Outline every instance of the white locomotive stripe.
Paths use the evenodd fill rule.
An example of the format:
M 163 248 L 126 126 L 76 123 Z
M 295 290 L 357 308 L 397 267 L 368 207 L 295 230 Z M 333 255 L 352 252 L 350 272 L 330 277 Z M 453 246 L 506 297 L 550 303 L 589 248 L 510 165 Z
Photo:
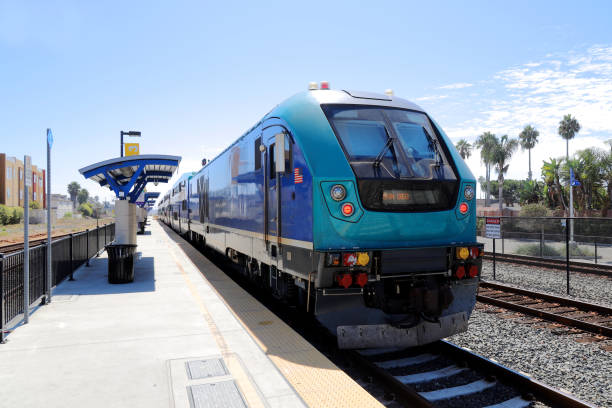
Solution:
M 532 403 L 531 402 L 526 400 L 519 396 L 503 402 L 498 404 L 492 405 L 485 407 L 486 408 L 523 408 L 528 406 Z
M 381 362 L 376 362 L 375 364 L 380 367 L 386 369 L 398 367 L 402 367 L 419 364 L 435 360 L 439 357 L 439 355 L 425 354 L 421 354 L 416 356 L 394 360 L 383 361 Z
M 255 238 L 264 239 L 264 234 L 256 232 L 230 227 L 209 223 L 203 225 L 208 226 L 215 228 L 221 229 L 226 231 L 251 237 Z M 298 247 L 311 250 L 313 249 L 313 243 L 309 241 L 304 241 L 281 237 L 279 242 L 282 244 Z M 276 241 L 276 235 L 270 234 L 268 236 L 271 241 Z
M 448 377 L 459 373 L 468 369 L 465 367 L 459 367 L 455 365 L 451 365 L 442 369 L 409 375 L 395 376 L 395 378 L 403 383 L 408 384 L 414 384 L 426 382 L 436 379 Z
M 477 393 L 492 387 L 496 385 L 496 382 L 490 382 L 483 380 L 479 380 L 474 382 L 460 386 L 446 388 L 434 391 L 424 392 L 420 392 L 419 394 L 426 399 L 432 402 L 453 398 L 460 396 Z

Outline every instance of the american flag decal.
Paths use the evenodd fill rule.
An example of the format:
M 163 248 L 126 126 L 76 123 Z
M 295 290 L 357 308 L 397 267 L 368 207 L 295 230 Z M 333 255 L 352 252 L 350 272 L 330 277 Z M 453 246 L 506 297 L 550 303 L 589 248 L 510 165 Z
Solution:
M 300 168 L 295 168 L 294 171 L 294 183 L 296 184 L 301 183 L 303 182 L 303 178 L 302 171 Z

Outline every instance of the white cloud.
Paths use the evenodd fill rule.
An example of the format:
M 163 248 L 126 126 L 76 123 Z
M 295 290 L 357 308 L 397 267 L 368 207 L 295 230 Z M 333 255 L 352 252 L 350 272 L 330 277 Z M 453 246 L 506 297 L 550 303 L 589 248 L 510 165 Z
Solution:
M 453 83 L 455 84 L 451 84 L 438 87 L 437 89 L 460 89 L 470 87 L 474 85 L 470 83 Z
M 533 61 L 497 72 L 491 78 L 477 82 L 466 92 L 459 91 L 441 101 L 432 96 L 425 103 L 434 116 L 439 112 L 445 119 L 443 126 L 453 141 L 463 138 L 473 142 L 479 134 L 489 130 L 498 135 L 506 134 L 516 138 L 524 126 L 530 124 L 540 131 L 539 142 L 532 151 L 532 175 L 539 180 L 542 161 L 554 157 L 565 156 L 565 142 L 558 134 L 559 122 L 565 114 L 571 113 L 581 123 L 581 130 L 569 144 L 570 155 L 578 150 L 593 146 L 605 149 L 604 140 L 612 138 L 612 46 L 593 46 L 585 50 L 545 56 L 541 61 Z M 513 157 L 507 177 L 518 179 L 526 179 L 528 171 L 528 153 L 519 149 Z M 479 151 L 473 151 L 473 156 L 467 161 L 476 177 L 485 175 L 484 167 L 480 163 Z
M 431 101 L 445 99 L 449 97 L 448 95 L 429 95 L 431 96 L 427 96 L 416 98 L 415 99 L 415 100 L 420 101 Z

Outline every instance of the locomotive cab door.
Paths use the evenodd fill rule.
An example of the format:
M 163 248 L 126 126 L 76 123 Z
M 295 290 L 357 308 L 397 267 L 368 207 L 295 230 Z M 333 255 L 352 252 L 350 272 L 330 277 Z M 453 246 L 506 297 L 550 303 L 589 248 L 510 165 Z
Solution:
M 267 250 L 270 257 L 275 260 L 280 260 L 281 244 L 281 238 L 282 234 L 281 227 L 282 224 L 281 219 L 282 210 L 281 205 L 281 191 L 282 185 L 281 178 L 285 171 L 285 139 L 286 135 L 284 129 L 279 126 L 272 126 L 264 130 L 263 139 L 266 145 L 265 163 L 266 173 L 265 182 L 266 180 L 265 213 L 265 237 Z

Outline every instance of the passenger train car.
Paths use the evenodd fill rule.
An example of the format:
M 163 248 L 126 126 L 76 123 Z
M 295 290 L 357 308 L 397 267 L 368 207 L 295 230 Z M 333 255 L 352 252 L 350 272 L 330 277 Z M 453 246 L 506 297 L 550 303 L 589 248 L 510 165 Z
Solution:
M 182 176 L 161 204 L 164 222 L 197 243 L 213 248 L 239 264 L 243 273 L 281 298 L 296 303 L 315 315 L 320 322 L 337 336 L 339 347 L 346 348 L 412 346 L 428 343 L 467 329 L 467 322 L 475 304 L 483 251 L 476 240 L 475 179 L 447 136 L 423 109 L 408 101 L 389 95 L 329 89 L 323 82 L 322 87 L 298 94 L 280 104 L 218 156 L 195 173 Z

